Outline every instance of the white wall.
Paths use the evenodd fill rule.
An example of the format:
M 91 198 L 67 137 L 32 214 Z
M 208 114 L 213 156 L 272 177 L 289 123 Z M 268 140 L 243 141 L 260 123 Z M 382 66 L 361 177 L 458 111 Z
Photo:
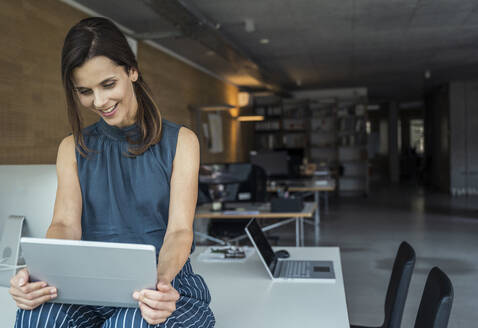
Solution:
M 40 237 L 44 237 L 47 229 L 52 217 L 57 183 L 55 165 L 0 165 L 0 222 L 4 220 L 10 215 L 21 215 L 26 217 L 23 236 Z M 8 289 L 4 287 L 0 287 L 0 327 L 13 327 L 15 318 L 16 306 L 8 293 Z

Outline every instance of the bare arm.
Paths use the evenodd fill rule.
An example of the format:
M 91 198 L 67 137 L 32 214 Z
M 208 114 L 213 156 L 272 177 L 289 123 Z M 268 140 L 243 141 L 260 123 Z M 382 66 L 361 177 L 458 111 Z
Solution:
M 157 324 L 165 321 L 176 310 L 176 302 L 179 298 L 179 293 L 172 287 L 171 282 L 184 265 L 190 254 L 193 238 L 193 222 L 197 197 L 199 162 L 199 145 L 196 135 L 189 129 L 181 128 L 179 133 L 171 180 L 169 214 L 168 225 L 163 244 L 158 257 L 158 276 L 157 291 L 144 290 L 134 293 L 133 297 L 138 301 L 143 318 L 150 324 Z
M 57 159 L 57 171 L 58 183 L 53 217 L 52 222 L 47 232 L 47 238 L 70 239 L 77 240 L 81 239 L 81 220 L 82 202 L 80 184 L 79 182 L 75 152 L 75 146 L 73 136 L 69 136 L 62 141 L 59 147 Z
M 164 281 L 171 282 L 184 265 L 190 254 L 193 238 L 193 224 L 197 199 L 198 185 L 198 177 L 200 156 L 198 139 L 194 133 L 190 130 L 182 127 L 179 132 L 177 148 L 172 170 L 170 197 L 169 216 L 168 225 L 163 245 L 159 254 L 158 263 L 158 281 Z
M 78 179 L 74 140 L 72 136 L 63 139 L 59 147 L 57 159 L 57 168 L 58 184 L 53 217 L 52 222 L 47 232 L 47 238 L 74 239 L 81 239 L 81 214 L 82 206 L 81 191 Z M 19 308 L 27 310 L 33 309 L 46 302 L 57 297 L 57 289 L 53 286 L 48 286 L 47 282 L 41 281 L 29 283 L 29 274 L 27 269 L 23 269 L 16 274 L 10 281 L 11 286 L 9 292 Z

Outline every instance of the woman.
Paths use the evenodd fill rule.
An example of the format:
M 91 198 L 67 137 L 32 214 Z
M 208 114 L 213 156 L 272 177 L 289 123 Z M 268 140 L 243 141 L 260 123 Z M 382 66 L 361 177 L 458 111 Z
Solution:
M 15 327 L 213 327 L 215 322 L 213 314 L 209 308 L 210 296 L 203 279 L 193 273 L 188 257 L 193 247 L 193 221 L 196 202 L 199 161 L 198 140 L 192 131 L 162 119 L 138 68 L 137 62 L 124 36 L 112 22 L 104 18 L 89 18 L 81 21 L 70 30 L 66 37 L 62 52 L 62 77 L 67 100 L 68 115 L 74 135 L 64 138 L 59 147 L 57 161 L 58 187 L 52 222 L 47 232 L 47 238 L 79 239 L 97 241 L 150 244 L 155 245 L 158 253 L 158 277 L 157 290 L 142 290 L 131 295 L 138 301 L 139 308 L 116 308 L 46 303 L 57 296 L 57 289 L 44 282 L 29 283 L 28 271 L 24 269 L 12 278 L 10 292 L 19 308 Z M 97 123 L 82 129 L 78 104 L 101 117 Z

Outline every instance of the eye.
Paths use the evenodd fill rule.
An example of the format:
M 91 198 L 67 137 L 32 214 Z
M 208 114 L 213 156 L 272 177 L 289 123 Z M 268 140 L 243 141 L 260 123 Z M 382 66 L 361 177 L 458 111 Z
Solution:
M 113 82 L 110 82 L 103 84 L 103 87 L 106 88 L 113 88 L 115 86 L 116 82 L 115 81 L 111 81 Z
M 88 89 L 77 89 L 78 92 L 83 95 L 88 95 L 92 93 L 92 90 Z

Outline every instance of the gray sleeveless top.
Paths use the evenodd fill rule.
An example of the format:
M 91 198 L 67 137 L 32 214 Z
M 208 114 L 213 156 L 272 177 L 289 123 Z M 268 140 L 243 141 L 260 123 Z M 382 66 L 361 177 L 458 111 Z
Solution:
M 129 145 L 127 139 L 139 137 L 139 128 L 136 124 L 125 128 L 119 128 L 109 125 L 102 119 L 96 123 L 84 129 L 83 133 L 86 146 L 93 151 L 89 153 L 87 159 L 76 152 L 76 157 L 78 165 L 78 173 L 82 195 L 82 240 L 148 244 L 155 245 L 157 254 L 163 243 L 165 233 L 168 222 L 172 165 L 175 154 L 180 126 L 171 122 L 163 120 L 162 129 L 162 136 L 160 142 L 151 147 L 144 153 L 136 157 L 130 157 L 126 156 Z

